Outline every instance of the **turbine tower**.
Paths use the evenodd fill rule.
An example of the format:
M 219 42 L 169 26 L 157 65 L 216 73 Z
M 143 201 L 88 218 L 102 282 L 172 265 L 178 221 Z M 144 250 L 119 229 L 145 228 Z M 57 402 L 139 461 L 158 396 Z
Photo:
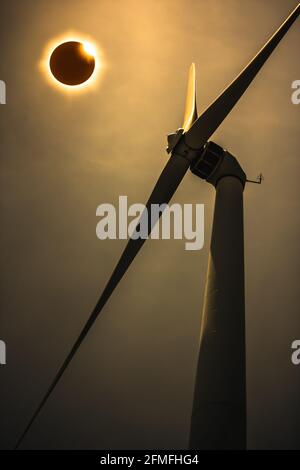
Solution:
M 190 169 L 194 174 L 212 184 L 216 189 L 215 206 L 203 309 L 200 336 L 199 356 L 196 376 L 189 447 L 193 449 L 246 449 L 246 371 L 245 348 L 245 308 L 244 263 L 243 204 L 243 191 L 247 180 L 244 172 L 235 157 L 212 141 L 204 145 L 202 153 L 191 165 Z M 176 144 L 176 135 L 187 132 L 197 119 L 195 67 L 192 63 L 189 73 L 185 114 L 183 128 L 169 136 L 169 146 L 167 150 L 171 152 Z
M 196 376 L 190 436 L 190 449 L 246 449 L 246 376 L 244 260 L 243 201 L 243 193 L 246 181 L 246 175 L 235 158 L 212 141 L 206 145 L 200 162 L 191 168 L 194 173 L 203 179 L 203 171 L 209 170 L 206 180 L 216 188 L 215 205 L 203 309 L 200 336 L 199 355 Z M 205 160 L 210 163 L 214 161 L 218 162 L 216 168 L 211 170 L 209 165 L 204 169 L 203 164 Z
M 168 204 L 188 169 L 201 178 L 214 185 L 216 189 L 216 199 L 201 331 L 199 357 L 196 380 L 190 439 L 190 447 L 194 449 L 237 449 L 246 447 L 246 399 L 245 352 L 244 262 L 243 231 L 243 192 L 246 180 L 246 175 L 236 159 L 228 152 L 209 140 L 214 133 L 244 93 L 268 58 L 300 14 L 300 3 L 267 43 L 241 73 L 209 107 L 201 116 L 197 117 L 196 100 L 195 71 L 194 64 L 190 68 L 185 116 L 183 127 L 168 137 L 168 151 L 171 155 L 156 184 L 146 206 L 148 217 L 148 235 L 158 220 L 151 216 L 151 204 Z M 18 448 L 54 389 L 108 300 L 144 243 L 146 239 L 134 236 L 128 243 L 95 307 L 50 386 L 19 439 L 15 447 Z M 138 223 L 135 235 L 140 231 Z

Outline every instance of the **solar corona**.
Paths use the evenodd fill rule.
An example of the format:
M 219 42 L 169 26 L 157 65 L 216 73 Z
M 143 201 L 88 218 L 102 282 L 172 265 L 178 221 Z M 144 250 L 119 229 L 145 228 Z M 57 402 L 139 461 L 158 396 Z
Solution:
M 90 37 L 77 33 L 66 33 L 50 41 L 46 46 L 40 64 L 40 68 L 48 84 L 49 84 L 57 90 L 70 95 L 75 95 L 93 89 L 99 82 L 100 76 L 104 66 L 102 52 L 94 41 Z

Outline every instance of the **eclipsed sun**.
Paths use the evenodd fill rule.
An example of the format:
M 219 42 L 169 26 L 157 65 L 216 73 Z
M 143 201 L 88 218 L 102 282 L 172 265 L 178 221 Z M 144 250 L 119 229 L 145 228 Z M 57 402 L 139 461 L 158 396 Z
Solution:
M 52 41 L 48 46 L 42 64 L 47 77 L 51 83 L 62 90 L 70 92 L 85 89 L 95 84 L 98 78 L 100 66 L 100 59 L 98 49 L 89 39 L 83 38 L 78 35 L 66 35 L 65 37 Z

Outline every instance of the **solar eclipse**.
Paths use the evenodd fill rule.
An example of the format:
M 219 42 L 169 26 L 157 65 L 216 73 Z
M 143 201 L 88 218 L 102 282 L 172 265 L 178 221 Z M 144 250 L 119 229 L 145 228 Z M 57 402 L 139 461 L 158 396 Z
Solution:
M 69 41 L 61 44 L 55 48 L 51 55 L 49 64 L 51 72 L 58 81 L 66 85 L 73 86 L 79 85 L 87 81 L 93 73 L 95 68 L 95 58 L 91 49 L 83 43 L 76 41 Z
M 71 93 L 85 89 L 90 89 L 97 82 L 99 77 L 100 61 L 98 49 L 93 42 L 89 39 L 76 34 L 69 34 L 52 41 L 47 45 L 42 62 L 42 68 L 48 82 L 56 88 L 66 92 Z

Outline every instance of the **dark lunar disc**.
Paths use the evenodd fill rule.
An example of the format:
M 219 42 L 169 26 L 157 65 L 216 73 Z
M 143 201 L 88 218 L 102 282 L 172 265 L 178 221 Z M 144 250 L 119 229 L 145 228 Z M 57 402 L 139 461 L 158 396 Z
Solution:
M 82 43 L 75 41 L 70 41 L 61 44 L 55 48 L 50 57 L 50 69 L 55 78 L 63 84 L 74 86 L 83 83 L 89 79 L 95 68 L 95 58 L 86 52 Z

